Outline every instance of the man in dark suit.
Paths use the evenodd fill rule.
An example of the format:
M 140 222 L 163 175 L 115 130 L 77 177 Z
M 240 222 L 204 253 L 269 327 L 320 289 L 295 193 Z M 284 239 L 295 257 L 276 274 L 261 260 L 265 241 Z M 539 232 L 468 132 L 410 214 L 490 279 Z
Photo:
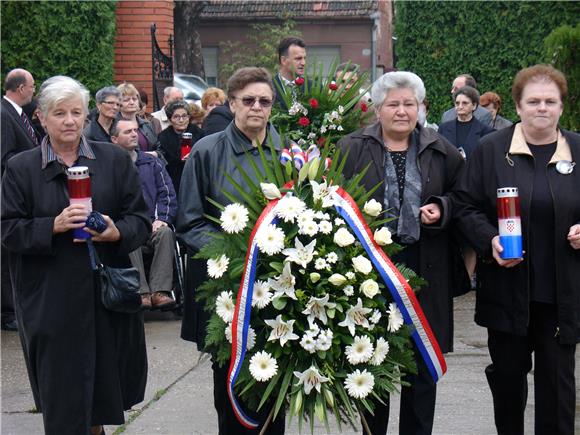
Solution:
M 3 175 L 6 161 L 15 154 L 32 148 L 39 144 L 30 120 L 21 107 L 31 102 L 35 91 L 35 84 L 33 76 L 27 71 L 23 69 L 13 69 L 6 76 L 4 85 L 5 93 L 0 105 L 1 127 L 1 139 L 0 143 L 1 155 L 1 165 L 0 170 Z M 12 290 L 8 265 L 8 255 L 2 247 L 1 258 L 1 329 L 17 331 L 17 325 L 14 313 Z
M 452 84 L 451 95 L 453 96 L 456 91 L 464 87 L 469 86 L 477 90 L 477 84 L 474 78 L 468 74 L 461 74 L 455 78 Z M 491 112 L 478 105 L 473 115 L 477 119 L 486 126 L 492 127 L 493 119 Z M 457 118 L 457 114 L 455 108 L 453 107 L 442 114 L 441 123 L 451 121 Z
M 306 45 L 302 39 L 295 37 L 287 37 L 280 42 L 278 47 L 279 67 L 279 71 L 273 79 L 276 90 L 276 103 L 283 108 L 287 108 L 283 98 L 280 92 L 291 92 L 293 96 L 298 91 L 298 87 L 295 82 L 295 79 L 304 75 L 306 62 Z

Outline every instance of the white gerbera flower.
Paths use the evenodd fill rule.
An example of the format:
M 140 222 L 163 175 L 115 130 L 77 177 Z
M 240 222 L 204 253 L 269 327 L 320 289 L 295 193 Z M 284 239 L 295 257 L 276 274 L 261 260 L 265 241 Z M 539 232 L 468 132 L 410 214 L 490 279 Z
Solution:
M 255 353 L 250 360 L 249 370 L 251 374 L 257 381 L 262 382 L 267 381 L 273 377 L 277 372 L 278 367 L 277 362 L 272 356 L 272 355 L 265 351 Z
M 333 334 L 332 330 L 328 329 L 320 332 L 317 338 L 316 343 L 316 349 L 322 351 L 327 351 L 325 350 L 331 349 L 330 348 L 332 344 Z
M 311 354 L 316 352 L 316 342 L 315 335 L 309 331 L 307 331 L 303 336 L 300 342 L 300 344 L 307 352 L 311 353 Z
M 312 366 L 303 372 L 294 371 L 294 375 L 299 379 L 298 383 L 295 385 L 303 385 L 305 394 L 309 394 L 314 387 L 320 394 L 321 390 L 321 384 L 329 381 L 329 378 L 322 376 L 316 367 Z
M 310 243 L 308 245 L 304 246 L 297 236 L 295 239 L 295 248 L 287 248 L 282 251 L 283 254 L 287 256 L 286 261 L 292 262 L 296 263 L 300 265 L 305 269 L 312 260 L 314 255 L 314 251 L 316 244 L 316 240 L 314 240 Z
M 295 293 L 295 287 L 296 280 L 294 276 L 291 272 L 291 263 L 286 262 L 281 275 L 272 280 L 271 277 L 268 281 L 268 285 L 275 291 L 274 298 L 283 296 L 287 296 L 295 300 L 297 299 Z
M 333 227 L 330 221 L 324 220 L 322 220 L 318 225 L 318 227 L 319 231 L 323 234 L 330 234 L 332 231 Z
M 377 324 L 382 316 L 382 314 L 379 310 L 375 309 L 373 312 L 372 316 L 369 319 L 370 322 L 374 324 Z
M 269 305 L 272 299 L 272 294 L 270 291 L 270 287 L 267 282 L 259 280 L 254 283 L 252 303 L 252 307 L 257 307 L 258 309 L 262 309 Z
M 316 201 L 321 201 L 322 203 L 321 207 L 325 208 L 334 206 L 334 200 L 332 195 L 338 190 L 338 186 L 328 186 L 326 182 L 318 183 L 312 180 L 311 183 L 313 194 L 313 199 Z
M 225 329 L 225 336 L 227 340 L 231 345 L 232 341 L 232 323 L 228 323 Z
M 388 314 L 389 313 L 388 323 L 387 330 L 390 332 L 395 332 L 399 330 L 403 324 L 404 320 L 401 312 L 395 303 L 393 302 L 389 304 Z
M 347 296 L 349 297 L 353 295 L 354 293 L 354 288 L 352 285 L 348 285 L 343 288 L 343 293 Z
M 327 261 L 323 258 L 318 258 L 315 260 L 315 264 L 314 266 L 316 270 L 322 270 L 327 268 L 328 266 Z
M 207 262 L 207 269 L 208 275 L 212 278 L 218 278 L 222 277 L 227 270 L 229 263 L 229 258 L 222 254 L 218 259 L 209 259 Z
M 233 203 L 226 206 L 222 212 L 220 218 L 221 226 L 226 233 L 234 234 L 240 232 L 245 229 L 249 221 L 247 208 L 242 205 L 237 203 Z
M 235 305 L 233 301 L 232 296 L 233 295 L 231 291 L 222 291 L 216 300 L 216 312 L 221 319 L 226 323 L 230 323 L 233 319 L 235 309 Z
M 346 276 L 348 280 L 353 280 L 355 277 L 355 273 L 351 271 L 349 271 L 345 273 L 345 277 Z
M 269 255 L 274 255 L 280 253 L 284 248 L 284 241 L 285 235 L 283 230 L 272 224 L 269 224 L 259 230 L 256 239 L 259 250 Z
M 319 319 L 326 326 L 327 320 L 326 308 L 331 309 L 336 308 L 336 303 L 329 302 L 329 294 L 327 293 L 324 297 L 320 298 L 312 297 L 310 299 L 306 305 L 306 309 L 301 312 L 307 316 L 310 327 L 314 326 L 314 320 Z
M 355 336 L 353 344 L 346 347 L 346 353 L 347 359 L 349 363 L 354 365 L 367 362 L 373 355 L 374 349 L 369 337 L 367 336 Z
M 374 376 L 369 372 L 365 368 L 362 372 L 358 369 L 352 373 L 348 375 L 344 383 L 349 395 L 354 398 L 359 399 L 365 398 L 367 396 L 372 392 L 374 385 Z
M 389 344 L 383 337 L 379 337 L 376 343 L 376 347 L 372 357 L 369 362 L 373 365 L 378 366 L 383 362 L 387 355 L 389 351 Z
M 274 341 L 279 340 L 282 347 L 290 340 L 295 340 L 299 339 L 298 335 L 293 333 L 293 325 L 296 320 L 283 321 L 281 315 L 277 315 L 276 319 L 265 320 L 265 323 L 272 328 L 268 341 Z
M 312 220 L 299 224 L 299 229 L 298 233 L 302 235 L 307 235 L 312 237 L 318 233 L 318 224 L 313 220 Z
M 293 223 L 298 216 L 306 209 L 306 205 L 300 198 L 286 194 L 278 203 L 275 208 L 275 212 L 277 216 L 284 220 L 284 222 L 289 222 Z
M 329 252 L 326 256 L 326 260 L 329 264 L 333 264 L 337 262 L 338 260 L 338 255 L 334 252 Z
M 362 306 L 362 302 L 361 298 L 357 298 L 357 304 L 351 307 L 347 310 L 345 318 L 342 322 L 338 323 L 339 326 L 344 326 L 348 328 L 352 336 L 356 335 L 355 334 L 355 326 L 361 326 L 368 329 L 369 325 L 368 319 L 366 317 L 372 310 L 369 308 L 365 308 Z

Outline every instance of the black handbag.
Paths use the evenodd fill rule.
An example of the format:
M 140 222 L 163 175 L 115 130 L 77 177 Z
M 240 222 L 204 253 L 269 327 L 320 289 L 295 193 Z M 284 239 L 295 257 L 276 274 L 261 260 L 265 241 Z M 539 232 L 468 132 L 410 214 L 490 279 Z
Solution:
M 92 268 L 98 273 L 101 290 L 101 300 L 103 305 L 109 310 L 122 313 L 137 313 L 141 308 L 140 281 L 139 271 L 135 267 L 125 268 L 114 268 L 102 264 L 90 238 L 87 242 Z

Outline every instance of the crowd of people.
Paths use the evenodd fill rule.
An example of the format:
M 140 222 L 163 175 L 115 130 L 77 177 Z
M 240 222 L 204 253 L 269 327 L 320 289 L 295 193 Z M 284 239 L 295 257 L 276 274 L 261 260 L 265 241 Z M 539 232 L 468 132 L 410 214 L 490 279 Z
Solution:
M 142 309 L 174 309 L 174 272 L 176 239 L 187 251 L 181 338 L 195 342 L 203 352 L 208 314 L 192 296 L 197 285 L 207 279 L 206 265 L 192 258 L 220 228 L 208 217 L 220 218 L 214 201 L 227 205 L 232 188 L 224 173 L 243 186 L 244 178 L 238 168 L 262 167 L 257 147 L 270 139 L 279 153 L 285 140 L 270 121 L 273 104 L 286 109 L 286 100 L 300 92 L 294 79 L 305 74 L 307 48 L 300 38 L 285 38 L 278 47 L 279 71 L 273 78 L 264 67 L 239 68 L 228 80 L 226 90 L 208 88 L 199 105 L 186 103 L 180 88 L 166 87 L 161 110 L 148 114 L 146 92 L 129 83 L 104 87 L 95 94 L 96 109 L 88 111 L 89 93 L 79 81 L 60 75 L 44 81 L 34 102 L 35 82 L 31 72 L 16 68 L 6 75 L 1 109 L 2 119 L 2 329 L 19 330 L 35 402 L 43 417 L 46 434 L 104 434 L 103 426 L 124 423 L 123 411 L 142 401 L 148 374 L 142 311 L 132 314 L 112 312 L 103 306 L 86 245 L 71 237 L 71 230 L 86 228 L 104 264 L 119 267 L 133 266 L 139 269 Z M 545 64 L 522 69 L 514 78 L 512 95 L 520 122 L 513 123 L 499 115 L 503 103 L 496 92 L 479 93 L 474 77 L 463 73 L 454 79 L 451 91 L 453 107 L 444 113 L 439 126 L 427 122 L 429 108 L 423 79 L 409 71 L 389 71 L 373 82 L 370 96 L 376 113 L 375 121 L 341 138 L 336 147 L 349 152 L 343 174 L 349 179 L 369 167 L 361 181 L 368 190 L 382 182 L 372 195 L 393 219 L 386 224 L 396 242 L 405 247 L 394 260 L 410 267 L 429 282 L 417 296 L 443 353 L 453 351 L 453 296 L 476 287 L 475 321 L 487 329 L 491 364 L 484 370 L 492 393 L 496 428 L 499 434 L 523 434 L 528 375 L 534 361 L 536 434 L 573 434 L 576 406 L 574 369 L 576 344 L 580 339 L 580 173 L 574 168 L 580 156 L 580 135 L 558 126 L 568 88 L 563 73 Z M 434 418 L 437 388 L 421 358 L 416 358 L 418 373 L 408 377 L 401 393 L 400 434 L 431 434 Z M 517 258 L 503 259 L 498 226 L 497 189 L 514 186 L 519 191 L 523 253 Z M 101 234 L 84 226 L 90 209 L 68 200 L 66 168 L 86 165 L 91 179 L 92 208 L 103 214 L 107 227 Z M 240 424 L 231 409 L 226 388 L 227 369 L 214 364 L 214 398 L 220 434 L 259 433 Z M 375 403 L 375 414 L 364 413 L 373 435 L 387 433 L 390 403 Z M 266 427 L 269 434 L 284 434 L 285 418 L 283 413 Z M 342 64 L 344 75 L 357 73 L 349 64 Z M 263 422 L 266 416 L 260 411 L 251 417 Z M 264 147 L 267 159 L 278 158 Z M 30 117 L 23 109 L 33 103 Z M 184 154 L 184 137 L 190 145 Z

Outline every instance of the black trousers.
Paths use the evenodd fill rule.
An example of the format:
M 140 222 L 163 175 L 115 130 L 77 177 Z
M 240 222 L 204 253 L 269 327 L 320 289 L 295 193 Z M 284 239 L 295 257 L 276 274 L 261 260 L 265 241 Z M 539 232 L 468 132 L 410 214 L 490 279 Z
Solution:
M 535 415 L 535 435 L 574 435 L 575 401 L 575 344 L 560 344 L 557 335 L 557 314 L 555 305 L 533 302 L 530 305 L 530 321 L 527 336 L 520 336 L 488 329 L 488 345 L 492 363 L 485 371 L 493 398 L 495 423 L 499 435 L 513 435 L 524 434 L 524 412 L 526 405 L 528 392 L 527 375 L 532 366 L 532 353 L 534 353 Z
M 214 405 L 218 415 L 218 419 L 219 435 L 258 435 L 263 426 L 261 426 L 256 429 L 249 429 L 241 425 L 233 412 L 227 391 L 227 376 L 229 366 L 219 367 L 215 362 L 212 364 L 214 383 Z M 277 418 L 270 422 L 265 433 L 271 435 L 283 435 L 285 430 L 285 415 L 282 407 Z M 250 417 L 262 424 L 266 421 L 268 415 L 272 408 L 273 404 L 266 403 L 260 412 L 253 412 L 240 401 L 240 403 L 244 408 L 244 412 Z
M 0 271 L 1 275 L 1 323 L 8 323 L 15 320 L 14 301 L 11 281 L 9 269 L 8 251 L 2 246 L 0 255 L 1 267 Z
M 417 375 L 408 375 L 405 380 L 411 384 L 402 388 L 401 392 L 399 430 L 399 434 L 404 435 L 430 435 L 432 432 L 436 400 L 436 384 L 416 347 L 414 345 L 415 355 L 415 359 L 418 371 Z M 373 435 L 382 435 L 387 433 L 389 417 L 389 400 L 385 405 L 375 402 L 375 407 L 374 416 L 366 412 L 363 414 Z

